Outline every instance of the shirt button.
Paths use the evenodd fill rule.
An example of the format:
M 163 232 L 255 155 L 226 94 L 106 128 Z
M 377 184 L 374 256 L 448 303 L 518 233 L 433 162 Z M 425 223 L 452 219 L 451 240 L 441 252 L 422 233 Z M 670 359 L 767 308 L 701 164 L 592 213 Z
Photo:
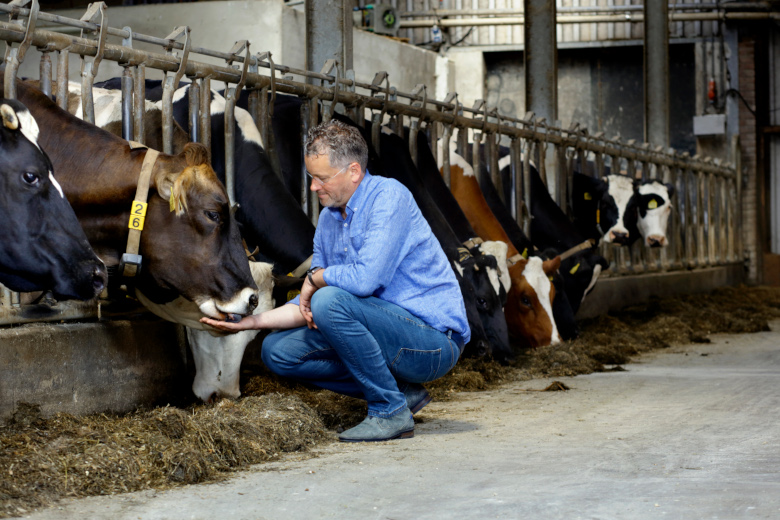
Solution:
M 346 223 L 344 223 L 344 227 L 347 227 L 349 225 Z
M 345 247 L 344 250 L 346 253 L 348 250 L 348 248 Z

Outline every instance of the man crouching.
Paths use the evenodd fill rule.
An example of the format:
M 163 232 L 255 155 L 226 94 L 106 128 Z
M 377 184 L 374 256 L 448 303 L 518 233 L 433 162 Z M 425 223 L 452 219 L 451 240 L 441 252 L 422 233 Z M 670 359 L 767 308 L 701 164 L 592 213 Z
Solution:
M 340 434 L 341 442 L 383 441 L 414 436 L 413 415 L 432 400 L 420 383 L 435 380 L 453 368 L 470 336 L 464 304 L 455 275 L 440 245 L 417 206 L 410 192 L 396 180 L 371 175 L 367 170 L 368 147 L 357 129 L 335 120 L 312 128 L 307 135 L 304 159 L 311 186 L 323 207 L 314 238 L 314 255 L 299 297 L 276 309 L 244 318 L 240 323 L 227 323 L 202 317 L 201 321 L 224 331 L 255 329 L 282 329 L 268 335 L 262 345 L 262 360 L 272 372 L 367 401 L 369 415 L 358 425 Z

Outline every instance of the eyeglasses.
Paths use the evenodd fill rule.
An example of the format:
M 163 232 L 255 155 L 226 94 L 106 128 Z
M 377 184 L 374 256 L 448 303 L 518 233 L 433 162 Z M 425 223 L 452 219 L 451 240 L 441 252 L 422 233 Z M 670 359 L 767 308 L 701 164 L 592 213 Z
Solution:
M 308 170 L 305 170 L 306 175 L 318 186 L 323 186 L 330 181 L 335 177 L 346 170 L 349 166 L 348 164 L 338 172 L 330 177 L 324 181 L 318 178 L 313 176 Z

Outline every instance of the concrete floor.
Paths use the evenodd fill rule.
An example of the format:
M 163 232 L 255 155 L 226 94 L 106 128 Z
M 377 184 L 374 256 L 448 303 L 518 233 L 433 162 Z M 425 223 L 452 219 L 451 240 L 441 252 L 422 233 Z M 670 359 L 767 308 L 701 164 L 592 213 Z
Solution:
M 318 450 L 316 459 L 295 455 L 283 461 L 257 466 L 222 483 L 184 487 L 175 490 L 73 500 L 27 517 L 35 519 L 302 519 L 325 518 L 354 519 L 503 518 L 550 519 L 691 519 L 780 518 L 780 322 L 775 322 L 771 333 L 714 336 L 712 344 L 681 347 L 646 356 L 625 371 L 559 379 L 572 388 L 567 392 L 535 392 L 551 380 L 539 380 L 510 384 L 493 392 L 463 393 L 457 402 L 432 403 L 420 414 L 415 439 L 368 445 L 330 444 Z

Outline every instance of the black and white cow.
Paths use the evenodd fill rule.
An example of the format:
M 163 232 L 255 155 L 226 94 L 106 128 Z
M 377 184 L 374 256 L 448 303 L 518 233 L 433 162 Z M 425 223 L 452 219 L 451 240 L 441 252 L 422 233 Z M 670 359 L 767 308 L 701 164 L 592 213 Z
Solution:
M 648 180 L 639 185 L 635 194 L 633 204 L 637 212 L 637 228 L 643 239 L 645 245 L 652 247 L 662 247 L 667 246 L 669 242 L 666 235 L 668 220 L 672 210 L 671 198 L 675 193 L 674 185 L 656 180 Z
M 626 175 L 610 174 L 601 179 L 580 173 L 575 173 L 573 179 L 572 205 L 574 222 L 580 232 L 587 237 L 618 245 L 629 245 L 636 240 L 637 213 L 635 203 L 635 180 Z
M 55 298 L 89 300 L 101 293 L 107 282 L 106 268 L 90 246 L 73 210 L 54 176 L 51 162 L 38 143 L 39 128 L 28 109 L 16 100 L 0 99 L 0 110 L 0 211 L 0 283 L 13 290 L 21 292 L 33 292 L 51 290 Z

